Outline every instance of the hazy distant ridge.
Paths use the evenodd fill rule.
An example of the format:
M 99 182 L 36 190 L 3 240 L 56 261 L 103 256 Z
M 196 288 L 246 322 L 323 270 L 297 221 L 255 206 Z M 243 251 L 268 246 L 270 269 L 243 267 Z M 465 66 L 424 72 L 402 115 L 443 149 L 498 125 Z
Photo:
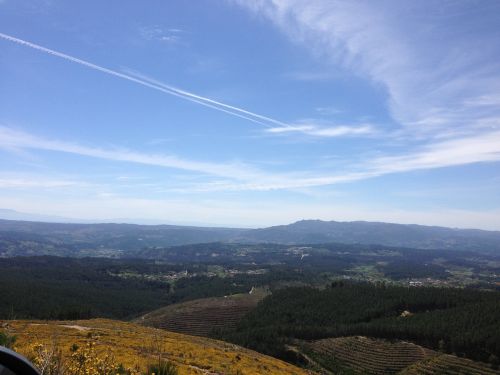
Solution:
M 0 247 L 15 246 L 16 242 L 28 239 L 32 241 L 43 242 L 67 248 L 74 246 L 91 248 L 119 249 L 125 251 L 148 247 L 164 247 L 168 246 L 210 242 L 222 242 L 300 244 L 336 243 L 357 244 L 371 244 L 428 249 L 443 249 L 474 250 L 484 252 L 500 252 L 500 232 L 471 229 L 458 229 L 430 226 L 396 224 L 376 222 L 345 222 L 310 220 L 304 220 L 291 224 L 258 229 L 221 228 L 169 225 L 104 224 L 56 223 L 4 220 L 0 220 Z
M 241 240 L 297 244 L 311 244 L 336 242 L 341 243 L 377 244 L 391 246 L 399 246 L 428 249 L 437 248 L 443 248 L 491 251 L 500 251 L 500 232 L 474 229 L 460 229 L 432 226 L 396 224 L 391 223 L 358 221 L 354 222 L 346 222 L 311 220 L 303 220 L 292 224 L 252 230 L 245 232 L 242 236 Z

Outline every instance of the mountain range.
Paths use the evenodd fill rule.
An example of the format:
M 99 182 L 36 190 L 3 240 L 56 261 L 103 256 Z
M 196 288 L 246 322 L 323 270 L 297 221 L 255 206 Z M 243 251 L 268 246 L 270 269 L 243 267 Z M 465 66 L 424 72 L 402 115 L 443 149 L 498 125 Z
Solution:
M 90 249 L 112 249 L 124 251 L 148 247 L 164 247 L 208 242 L 273 243 L 296 245 L 331 243 L 360 244 L 368 245 L 373 244 L 395 247 L 406 247 L 420 249 L 447 249 L 479 251 L 485 253 L 500 253 L 500 232 L 474 229 L 460 229 L 432 226 L 399 224 L 361 221 L 347 222 L 312 220 L 303 220 L 290 224 L 257 229 L 206 227 L 171 225 L 148 225 L 105 223 L 64 223 L 0 219 L 0 248 L 15 247 L 17 242 L 29 240 L 34 247 L 33 254 L 37 254 L 35 244 L 83 248 Z

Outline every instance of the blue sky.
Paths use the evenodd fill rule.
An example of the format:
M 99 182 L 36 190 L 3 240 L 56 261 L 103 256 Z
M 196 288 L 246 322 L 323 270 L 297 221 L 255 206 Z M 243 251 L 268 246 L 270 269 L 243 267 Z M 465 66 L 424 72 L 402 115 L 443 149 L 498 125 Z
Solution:
M 330 220 L 370 220 L 492 229 L 500 229 L 500 3 L 495 1 L 307 1 L 279 0 L 203 1 L 124 1 L 0 0 L 0 207 L 33 213 L 97 220 L 124 218 L 137 222 L 199 223 L 238 226 L 264 226 L 311 218 Z

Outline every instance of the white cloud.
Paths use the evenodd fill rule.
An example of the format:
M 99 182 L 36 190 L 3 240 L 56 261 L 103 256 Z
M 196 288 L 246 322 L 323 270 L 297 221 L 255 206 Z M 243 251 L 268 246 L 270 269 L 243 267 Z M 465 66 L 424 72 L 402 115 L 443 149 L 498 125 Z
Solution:
M 295 71 L 289 72 L 284 74 L 283 77 L 298 81 L 311 82 L 321 81 L 322 82 L 335 79 L 339 77 L 339 74 L 326 71 Z
M 429 144 L 417 151 L 406 155 L 382 157 L 375 160 L 371 163 L 373 169 L 384 174 L 389 173 L 403 172 L 422 169 L 428 169 L 461 165 L 482 162 L 491 162 L 500 161 L 500 131 L 496 131 L 487 133 Z
M 500 107 L 500 95 L 481 95 L 483 96 L 474 97 L 466 99 L 463 104 L 466 106 L 470 106 L 473 107 L 478 106 L 493 107 L 495 108 Z
M 350 136 L 357 135 L 355 136 L 375 134 L 374 128 L 370 125 L 348 126 L 343 125 L 335 126 L 320 126 L 308 124 L 300 124 L 296 125 L 292 125 L 284 127 L 275 127 L 265 130 L 270 133 L 300 133 L 312 136 L 323 137 L 331 137 Z
M 151 165 L 155 166 L 178 169 L 210 175 L 225 177 L 233 179 L 248 179 L 262 177 L 258 171 L 249 166 L 243 165 L 239 163 L 211 163 L 195 161 L 184 159 L 171 155 L 142 153 L 124 149 L 106 149 L 94 147 L 89 147 L 70 142 L 66 142 L 38 137 L 31 134 L 0 126 L 0 147 L 8 150 L 14 148 L 47 150 L 74 154 L 97 158 L 117 161 Z
M 10 189 L 14 188 L 15 189 L 22 188 L 20 189 L 29 188 L 27 189 L 36 188 L 63 188 L 77 186 L 81 185 L 77 182 L 69 180 L 60 180 L 54 179 L 54 180 L 42 178 L 40 176 L 36 176 L 36 178 L 6 178 L 0 177 L 0 188 L 5 189 L 5 188 Z
M 344 111 L 336 107 L 330 106 L 327 107 L 319 107 L 315 108 L 315 111 L 323 115 L 335 115 L 340 114 Z
M 351 172 L 337 174 L 327 173 L 316 176 L 309 176 L 304 173 L 297 173 L 293 176 L 278 176 L 273 180 L 265 179 L 255 183 L 225 183 L 205 184 L 199 187 L 200 191 L 223 190 L 265 190 L 296 189 L 332 185 L 357 181 L 391 174 L 408 172 L 418 170 L 448 167 L 484 162 L 500 162 L 500 131 L 475 136 L 432 143 L 402 155 L 378 157 L 370 160 L 365 160 L 357 166 L 347 166 L 347 170 L 351 170 Z
M 224 180 L 206 180 L 201 183 L 192 183 L 185 187 L 184 192 L 215 191 L 231 191 L 250 190 L 259 191 L 302 188 L 331 185 L 356 181 L 396 173 L 461 165 L 475 163 L 500 161 L 500 130 L 488 133 L 432 143 L 398 156 L 384 156 L 368 160 L 364 160 L 356 165 L 345 165 L 343 170 L 349 172 L 322 170 L 314 173 L 301 171 L 290 173 L 263 171 L 249 164 L 235 163 L 212 163 L 185 159 L 172 155 L 152 154 L 116 148 L 108 149 L 84 146 L 74 143 L 46 139 L 0 126 L 0 148 L 10 151 L 14 148 L 47 150 L 115 161 L 134 163 L 184 170 L 200 175 L 222 177 Z
M 181 43 L 182 39 L 183 30 L 175 28 L 169 28 L 163 27 L 159 25 L 155 25 L 151 26 L 145 26 L 140 28 L 139 32 L 142 38 L 151 41 L 158 41 L 170 44 L 177 44 Z
M 432 138 L 453 137 L 455 131 L 458 136 L 470 129 L 471 123 L 487 118 L 500 118 L 500 105 L 498 94 L 500 65 L 497 22 L 486 23 L 478 9 L 489 7 L 490 14 L 500 13 L 500 4 L 476 4 L 461 2 L 440 3 L 392 1 L 386 2 L 362 1 L 312 0 L 308 1 L 294 0 L 233 0 L 238 4 L 268 19 L 289 36 L 292 41 L 305 46 L 324 61 L 325 57 L 357 74 L 385 87 L 388 95 L 388 107 L 393 118 L 403 127 L 409 140 L 416 138 Z

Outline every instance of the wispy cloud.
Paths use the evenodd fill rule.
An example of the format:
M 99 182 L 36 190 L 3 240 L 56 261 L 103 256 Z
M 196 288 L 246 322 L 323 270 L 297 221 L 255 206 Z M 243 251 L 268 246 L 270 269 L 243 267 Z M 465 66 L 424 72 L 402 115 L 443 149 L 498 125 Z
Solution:
M 159 25 L 154 25 L 152 26 L 145 26 L 140 28 L 139 31 L 141 37 L 147 40 L 152 40 L 170 44 L 178 44 L 182 42 L 182 36 L 184 33 L 183 29 L 163 27 Z
M 357 1 L 317 0 L 306 1 L 290 0 L 233 0 L 238 4 L 268 19 L 288 35 L 290 39 L 311 49 L 316 56 L 321 56 L 323 64 L 326 58 L 338 65 L 385 88 L 388 96 L 387 104 L 393 119 L 401 125 L 408 139 L 442 138 L 464 135 L 470 128 L 472 122 L 481 122 L 485 119 L 500 118 L 500 104 L 498 97 L 500 62 L 496 57 L 500 53 L 498 25 L 498 19 L 485 24 L 483 17 L 500 13 L 500 4 L 493 2 L 477 7 L 474 3 L 462 2 L 447 2 L 435 7 L 425 3 L 388 2 Z M 481 25 L 481 29 L 476 29 L 470 25 Z M 470 22 L 470 17 L 475 17 L 475 23 Z M 441 35 L 443 39 L 437 39 L 435 35 Z M 468 32 L 463 32 L 466 23 Z
M 142 153 L 120 148 L 108 149 L 83 146 L 76 143 L 48 139 L 6 127 L 0 127 L 0 147 L 8 150 L 13 148 L 47 150 L 67 153 L 109 160 L 142 164 L 178 169 L 204 174 L 231 178 L 232 179 L 248 179 L 260 176 L 257 171 L 250 167 L 237 163 L 220 164 L 194 161 L 181 158 L 171 155 Z
M 283 74 L 286 79 L 287 78 L 298 81 L 311 82 L 321 81 L 322 82 L 332 80 L 339 77 L 339 73 L 333 73 L 329 71 L 294 71 Z
M 6 178 L 0 177 L 0 188 L 5 188 L 9 189 L 13 188 L 17 189 L 30 188 L 65 188 L 80 185 L 78 182 L 69 180 L 62 180 L 41 178 L 39 175 L 35 178 Z
M 418 150 L 407 155 L 383 157 L 374 160 L 371 164 L 371 168 L 382 173 L 393 173 L 424 169 L 428 169 L 461 165 L 482 162 L 489 162 L 500 161 L 500 130 L 487 133 L 433 143 L 425 146 Z
M 356 136 L 367 135 L 376 133 L 372 125 L 347 126 L 343 125 L 335 126 L 321 126 L 310 124 L 298 124 L 285 127 L 275 127 L 265 130 L 270 133 L 300 133 L 317 137 L 327 137 Z
M 392 156 L 385 156 L 363 161 L 357 165 L 345 166 L 350 172 L 333 174 L 325 172 L 321 175 L 311 176 L 305 173 L 297 173 L 293 176 L 275 176 L 274 180 L 264 179 L 256 183 L 233 183 L 221 182 L 199 185 L 199 191 L 231 190 L 271 190 L 307 188 L 353 182 L 382 176 L 390 174 L 410 172 L 417 170 L 425 170 L 486 162 L 500 162 L 500 131 L 485 134 L 481 134 L 476 136 L 450 140 L 429 144 L 402 155 Z
M 236 163 L 212 163 L 186 159 L 171 155 L 146 153 L 120 148 L 105 148 L 83 146 L 75 143 L 47 139 L 4 127 L 0 127 L 0 148 L 10 151 L 17 148 L 47 150 L 68 153 L 114 161 L 142 164 L 182 170 L 205 176 L 211 176 L 219 179 L 193 183 L 181 188 L 186 192 L 215 191 L 237 191 L 248 190 L 261 191 L 304 188 L 339 184 L 367 179 L 395 173 L 402 173 L 415 170 L 430 169 L 484 162 L 500 161 L 500 131 L 432 143 L 400 155 L 384 156 L 343 166 L 342 170 L 333 171 L 327 170 L 317 171 L 313 174 L 309 171 L 279 172 L 263 171 L 250 164 Z
M 327 107 L 319 107 L 315 108 L 315 111 L 323 115 L 337 115 L 342 113 L 344 111 L 336 107 L 330 106 Z
M 476 97 L 469 98 L 464 101 L 464 106 L 471 107 L 481 106 L 484 107 L 492 107 L 496 108 L 500 107 L 500 95 L 496 94 L 498 95 L 484 95 Z

